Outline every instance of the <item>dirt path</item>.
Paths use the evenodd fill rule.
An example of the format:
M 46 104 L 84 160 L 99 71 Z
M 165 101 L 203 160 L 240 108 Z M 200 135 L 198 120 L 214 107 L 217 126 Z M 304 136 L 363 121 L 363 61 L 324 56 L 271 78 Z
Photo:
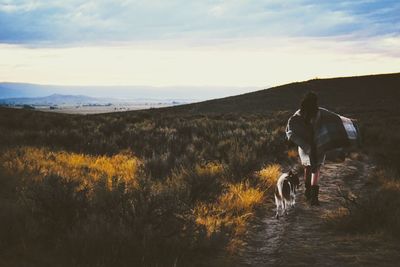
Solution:
M 340 197 L 338 193 L 338 187 L 358 194 L 366 186 L 367 178 L 373 167 L 371 164 L 347 158 L 344 163 L 328 163 L 323 167 L 320 185 L 320 207 L 310 207 L 305 201 L 302 188 L 298 193 L 296 207 L 290 211 L 288 215 L 282 217 L 278 220 L 274 218 L 274 208 L 271 204 L 265 217 L 254 225 L 247 239 L 247 245 L 241 253 L 241 266 L 400 266 L 400 255 L 398 247 L 393 247 L 383 240 L 339 233 L 324 227 L 324 216 L 340 207 Z

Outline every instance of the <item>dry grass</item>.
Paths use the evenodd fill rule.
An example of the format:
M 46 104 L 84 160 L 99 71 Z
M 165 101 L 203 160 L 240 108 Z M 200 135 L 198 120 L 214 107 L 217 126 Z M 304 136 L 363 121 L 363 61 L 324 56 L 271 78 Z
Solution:
M 400 193 L 400 182 L 399 178 L 394 169 L 386 168 L 380 168 L 382 169 L 377 169 L 374 174 L 373 177 L 376 181 L 380 183 L 382 189 L 386 190 L 399 191 Z
M 332 226 L 339 221 L 344 219 L 345 217 L 349 215 L 349 210 L 344 207 L 338 207 L 340 208 L 331 211 L 325 214 L 323 217 L 323 219 L 327 220 L 325 221 Z
M 56 176 L 60 178 L 59 183 L 62 188 L 68 185 L 68 181 L 77 181 L 77 192 L 82 188 L 92 188 L 89 200 L 90 206 L 102 208 L 101 204 L 105 205 L 108 210 L 118 210 L 110 204 L 131 197 L 130 192 L 121 191 L 116 185 L 121 186 L 121 182 L 132 184 L 131 188 L 140 188 L 140 182 L 138 178 L 141 174 L 141 161 L 130 153 L 120 153 L 113 156 L 96 156 L 27 146 L 4 150 L 0 157 L 0 167 L 14 175 L 19 175 L 35 182 L 35 188 L 45 188 L 47 193 L 47 186 L 52 184 L 55 180 L 48 181 L 46 177 Z M 193 229 L 200 227 L 206 230 L 205 232 L 210 240 L 223 239 L 220 243 L 231 253 L 236 252 L 238 247 L 243 245 L 243 236 L 247 232 L 250 219 L 254 217 L 256 208 L 263 204 L 266 192 L 250 184 L 247 180 L 235 183 L 228 182 L 226 165 L 217 161 L 212 161 L 205 164 L 196 163 L 192 170 L 179 169 L 182 173 L 170 181 L 157 181 L 151 182 L 149 195 L 160 196 L 156 203 L 168 195 L 174 198 L 176 193 L 172 192 L 168 183 L 176 184 L 176 188 L 181 188 L 190 195 L 197 194 L 191 210 L 194 216 Z M 272 176 L 268 179 L 275 179 L 273 173 L 280 170 L 279 166 L 271 165 L 263 171 L 264 177 Z M 104 192 L 98 188 L 101 181 L 108 181 L 104 184 L 110 191 Z M 146 194 L 146 190 L 138 189 L 132 196 L 137 193 Z M 44 194 L 39 192 L 37 197 L 42 198 Z M 175 215 L 186 218 L 184 213 Z M 64 214 L 59 209 L 56 214 Z M 176 198 L 183 198 L 184 193 Z M 86 225 L 86 221 L 78 222 Z M 180 203 L 177 204 L 170 203 L 174 207 Z M 193 181 L 186 178 L 192 177 Z M 75 207 L 70 207 L 72 212 Z M 110 218 L 114 218 L 111 213 Z M 95 215 L 97 211 L 93 211 Z
M 196 218 L 196 222 L 200 225 L 204 226 L 207 232 L 208 236 L 210 236 L 223 230 L 231 232 L 233 237 L 230 241 L 227 248 L 231 252 L 236 251 L 238 247 L 242 244 L 241 238 L 246 233 L 249 220 L 254 216 L 255 209 L 263 203 L 264 197 L 264 193 L 259 189 L 250 186 L 248 182 L 243 182 L 241 183 L 228 185 L 226 191 L 218 198 L 217 202 L 210 204 L 200 203 L 196 206 L 194 211 Z
M 398 191 L 400 195 L 400 181 L 393 179 L 389 179 L 385 181 L 384 181 L 382 185 L 382 189 L 387 190 Z
M 244 214 L 248 213 L 252 211 L 256 205 L 261 204 L 263 199 L 263 193 L 259 189 L 251 187 L 248 182 L 241 182 L 243 183 L 229 185 L 227 192 L 220 197 L 218 202 L 218 206 L 223 210 L 231 211 L 236 214 Z
M 400 237 L 400 186 L 400 180 L 393 169 L 382 168 L 375 171 L 371 174 L 371 183 L 373 183 L 373 188 L 367 192 L 357 196 L 348 193 L 343 195 L 342 207 L 326 216 L 327 225 L 348 233 L 368 234 L 381 233 L 385 233 L 392 237 Z
M 269 188 L 276 183 L 278 179 L 281 174 L 281 166 L 278 164 L 272 164 L 265 167 L 256 173 L 256 176 L 260 182 L 262 186 L 262 187 L 267 189 Z
M 68 179 L 83 181 L 83 185 L 91 187 L 93 183 L 101 179 L 106 179 L 108 187 L 112 189 L 113 180 L 117 179 L 132 185 L 136 184 L 135 175 L 141 163 L 139 159 L 128 153 L 121 153 L 110 157 L 106 156 L 93 156 L 62 151 L 52 151 L 46 148 L 24 147 L 11 149 L 4 152 L 0 157 L 0 161 L 3 168 L 13 173 L 31 176 L 38 180 L 48 176 L 55 175 Z
M 223 175 L 225 170 L 224 166 L 220 163 L 216 162 L 210 162 L 204 165 L 196 165 L 195 168 L 197 175 L 202 176 L 219 176 Z

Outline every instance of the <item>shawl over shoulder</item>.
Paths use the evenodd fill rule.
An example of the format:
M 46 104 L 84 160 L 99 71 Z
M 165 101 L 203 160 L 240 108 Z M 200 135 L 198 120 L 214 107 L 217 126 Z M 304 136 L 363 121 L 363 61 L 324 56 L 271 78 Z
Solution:
M 310 151 L 312 142 L 316 145 L 316 148 L 319 153 L 328 151 L 334 149 L 359 144 L 359 131 L 355 121 L 332 112 L 323 108 L 319 108 L 320 117 L 314 125 L 314 137 L 312 133 L 298 110 L 288 121 L 286 129 L 286 135 L 288 139 L 293 142 L 307 152 Z

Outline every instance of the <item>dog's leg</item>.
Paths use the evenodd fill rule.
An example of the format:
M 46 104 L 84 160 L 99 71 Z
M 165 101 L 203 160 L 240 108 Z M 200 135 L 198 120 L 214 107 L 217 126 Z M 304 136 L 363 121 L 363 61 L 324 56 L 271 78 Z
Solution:
M 290 207 L 291 207 L 290 204 L 290 203 L 288 200 L 286 203 L 286 215 L 288 215 Z
M 280 215 L 283 215 L 284 213 L 284 202 L 283 201 L 285 200 L 281 199 L 280 200 Z
M 283 210 L 283 214 L 287 214 L 287 202 L 285 198 L 283 198 L 282 201 Z
M 291 184 L 290 183 L 289 200 L 289 204 L 291 208 L 294 206 L 293 198 L 294 194 L 294 190 L 295 190 L 293 185 Z
M 295 205 L 295 195 L 296 197 L 295 192 L 292 192 L 291 195 L 291 206 L 294 207 Z
M 275 194 L 275 198 L 276 210 L 276 214 L 275 216 L 278 220 L 279 218 L 279 210 L 280 204 L 278 199 L 276 195 Z

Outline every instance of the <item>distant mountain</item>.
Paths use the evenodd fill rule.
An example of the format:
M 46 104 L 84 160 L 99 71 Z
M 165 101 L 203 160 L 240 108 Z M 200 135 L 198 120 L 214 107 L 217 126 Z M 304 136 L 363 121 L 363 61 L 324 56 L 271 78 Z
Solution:
M 253 91 L 261 88 L 249 87 L 232 87 L 210 86 L 167 86 L 163 87 L 141 86 L 69 86 L 47 85 L 41 85 L 25 83 L 13 83 L 5 82 L 0 84 L 0 99 L 5 98 L 28 97 L 45 97 L 53 94 L 72 95 L 85 95 L 93 97 L 104 98 L 139 99 L 186 99 L 201 100 L 217 98 L 240 94 L 246 92 Z
M 294 110 L 298 108 L 302 96 L 308 91 L 313 90 L 318 94 L 320 105 L 329 109 L 346 111 L 349 110 L 363 109 L 371 107 L 376 110 L 383 110 L 388 108 L 400 110 L 399 102 L 400 96 L 400 73 L 395 73 L 391 74 L 385 74 L 349 77 L 332 78 L 324 79 L 314 79 L 302 82 L 296 82 L 258 91 L 222 98 L 172 107 L 155 109 L 150 112 L 193 114 L 226 113 L 269 113 L 270 111 L 285 110 Z M 21 93 L 28 94 L 34 94 L 46 92 L 46 90 L 53 91 L 59 87 L 30 85 L 26 84 L 0 83 L 0 99 L 7 92 L 11 90 L 13 94 Z M 160 94 L 146 94 L 142 91 L 143 95 L 136 94 L 135 101 L 140 101 L 145 102 L 167 100 L 172 102 L 178 99 L 184 99 L 177 104 L 182 104 L 195 101 L 183 101 L 186 99 L 195 99 L 194 94 L 188 89 L 183 97 L 177 97 Z M 73 95 L 77 95 L 79 101 L 99 101 L 98 97 L 87 98 L 79 99 L 82 95 L 83 89 L 94 92 L 97 87 L 74 87 L 74 90 L 70 89 Z M 113 97 L 118 98 L 123 90 L 134 87 L 118 87 L 114 90 L 110 87 L 100 87 L 98 95 L 106 95 L 114 94 Z M 45 97 L 42 96 L 42 101 L 52 102 Z M 50 97 L 54 92 L 46 95 Z M 132 90 L 131 96 L 135 95 Z M 111 98 L 106 98 L 108 102 Z
M 12 98 L 0 99 L 0 103 L 4 104 L 15 105 L 69 105 L 90 104 L 105 104 L 112 101 L 111 99 L 101 98 L 96 98 L 83 95 L 69 95 L 54 94 L 44 97 L 24 97 Z

